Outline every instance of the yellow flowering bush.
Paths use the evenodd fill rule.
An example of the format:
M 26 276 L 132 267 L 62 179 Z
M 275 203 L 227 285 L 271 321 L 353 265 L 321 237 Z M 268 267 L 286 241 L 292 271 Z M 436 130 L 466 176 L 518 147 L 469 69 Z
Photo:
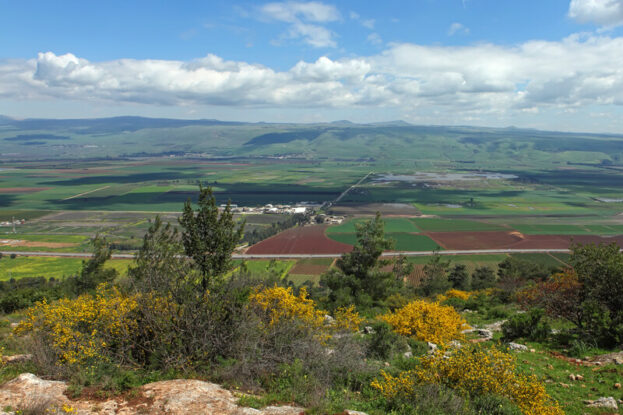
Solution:
M 474 396 L 492 394 L 506 397 L 516 404 L 527 415 L 560 415 L 564 413 L 557 403 L 548 395 L 543 384 L 533 376 L 528 376 L 518 373 L 513 356 L 494 348 L 488 349 L 481 346 L 464 347 L 449 352 L 439 351 L 432 355 L 422 358 L 418 367 L 412 370 L 404 371 L 395 376 L 382 371 L 381 375 L 382 379 L 377 379 L 372 382 L 371 386 L 378 390 L 386 399 L 407 399 L 412 395 L 419 384 L 441 384 L 453 389 L 465 396 Z
M 468 300 L 471 296 L 473 293 L 456 289 L 451 289 L 447 291 L 444 294 L 446 298 L 457 298 L 463 300 Z
M 338 308 L 334 314 L 335 321 L 334 322 L 333 328 L 338 331 L 349 331 L 354 332 L 358 330 L 363 320 L 355 310 L 354 305 L 350 305 L 349 307 L 342 307 Z
M 397 333 L 401 335 L 411 337 L 417 340 L 431 342 L 438 344 L 444 344 L 452 340 L 463 338 L 461 331 L 468 327 L 466 321 L 457 313 L 453 307 L 441 305 L 437 302 L 429 302 L 422 300 L 416 300 L 397 310 L 392 313 L 383 315 L 379 318 L 388 323 L 393 329 Z
M 354 306 L 342 307 L 336 310 L 333 323 L 329 325 L 325 320 L 327 312 L 316 308 L 315 302 L 309 298 L 305 287 L 301 288 L 298 295 L 294 295 L 291 287 L 276 287 L 256 288 L 250 297 L 251 303 L 255 304 L 268 314 L 268 325 L 271 326 L 282 320 L 292 321 L 297 320 L 304 324 L 307 328 L 317 331 L 319 337 L 326 340 L 330 337 L 332 331 L 357 331 L 363 320 L 355 310 Z
M 262 309 L 268 313 L 270 319 L 269 324 L 273 325 L 282 320 L 287 320 L 298 319 L 311 328 L 321 328 L 324 324 L 324 317 L 325 313 L 315 308 L 315 302 L 307 297 L 307 292 L 305 287 L 301 288 L 298 296 L 294 295 L 292 291 L 292 287 L 283 287 L 275 286 L 262 289 L 258 288 L 250 295 L 250 300 L 258 305 Z
M 136 297 L 123 296 L 115 287 L 110 289 L 103 285 L 97 288 L 96 295 L 83 295 L 73 299 L 62 299 L 53 303 L 41 302 L 26 311 L 26 318 L 13 330 L 16 335 L 34 334 L 40 336 L 53 350 L 61 363 L 72 365 L 103 358 L 106 351 L 121 347 L 121 343 L 128 340 L 137 328 L 136 320 L 131 318 L 131 314 L 137 307 Z

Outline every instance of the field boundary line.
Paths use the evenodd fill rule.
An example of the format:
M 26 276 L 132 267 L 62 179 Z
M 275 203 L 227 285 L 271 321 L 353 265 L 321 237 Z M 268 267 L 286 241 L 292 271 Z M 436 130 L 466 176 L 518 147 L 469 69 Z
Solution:
M 67 198 L 63 199 L 63 201 L 70 200 L 81 196 L 95 192 L 101 190 L 106 189 L 111 187 L 111 185 L 107 185 L 96 189 L 85 192 L 75 195 L 71 196 Z

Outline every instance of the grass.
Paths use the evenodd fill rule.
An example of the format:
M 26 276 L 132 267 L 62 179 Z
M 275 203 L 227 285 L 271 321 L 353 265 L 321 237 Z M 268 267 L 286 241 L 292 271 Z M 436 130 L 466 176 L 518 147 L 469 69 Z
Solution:
M 66 276 L 74 275 L 80 271 L 83 259 L 77 258 L 36 257 L 26 257 L 18 256 L 14 259 L 6 255 L 0 261 L 0 280 L 8 280 L 12 278 L 18 279 L 25 277 L 37 277 L 42 276 L 46 278 L 62 278 Z M 105 268 L 115 268 L 120 274 L 124 274 L 132 261 L 130 260 L 111 260 L 106 263 Z
M 511 256 L 516 258 L 530 262 L 536 264 L 547 267 L 563 267 L 564 265 L 558 258 L 546 253 L 541 254 L 537 253 L 533 254 L 532 253 L 528 254 L 512 254 Z
M 566 414 L 572 415 L 613 413 L 611 412 L 604 412 L 603 408 L 587 408 L 583 401 L 612 396 L 616 399 L 623 397 L 621 390 L 614 387 L 614 383 L 619 383 L 623 377 L 623 366 L 610 365 L 591 367 L 573 364 L 553 356 L 542 345 L 527 343 L 531 347 L 535 347 L 537 353 L 521 352 L 516 352 L 518 367 L 526 373 L 534 375 L 541 380 L 546 383 L 546 388 L 549 394 L 560 403 Z M 568 377 L 572 374 L 584 376 L 584 381 L 573 381 Z
M 273 272 L 278 275 L 284 278 L 288 272 L 294 265 L 297 262 L 293 260 L 247 260 L 246 263 L 247 268 L 250 273 L 257 275 L 266 275 L 271 272 Z M 235 261 L 236 267 L 240 266 L 241 261 Z

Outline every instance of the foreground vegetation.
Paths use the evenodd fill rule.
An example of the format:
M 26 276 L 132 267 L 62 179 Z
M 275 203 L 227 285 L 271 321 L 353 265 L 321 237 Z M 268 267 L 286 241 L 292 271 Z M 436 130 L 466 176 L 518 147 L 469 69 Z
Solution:
M 196 208 L 188 201 L 177 228 L 156 219 L 147 230 L 140 249 L 125 276 L 106 266 L 111 250 L 103 238 L 95 238 L 93 259 L 83 262 L 79 274 L 61 281 L 38 281 L 42 301 L 24 311 L 29 304 L 16 303 L 0 329 L 4 353 L 32 352 L 32 362 L 0 367 L 0 380 L 8 379 L 23 370 L 70 381 L 73 396 L 95 388 L 102 395 L 113 395 L 155 380 L 177 377 L 205 378 L 251 393 L 240 402 L 257 407 L 276 402 L 291 402 L 307 407 L 313 413 L 336 413 L 348 408 L 375 414 L 551 414 L 591 412 L 575 397 L 607 393 L 621 370 L 610 366 L 598 367 L 599 372 L 577 368 L 547 351 L 582 357 L 612 349 L 623 344 L 623 284 L 623 257 L 616 246 L 576 246 L 567 262 L 572 266 L 562 272 L 522 258 L 506 257 L 496 270 L 482 265 L 471 272 L 436 255 L 424 265 L 424 278 L 416 285 L 404 284 L 414 265 L 402 257 L 390 262 L 379 257 L 384 250 L 392 248 L 392 241 L 385 237 L 382 217 L 355 224 L 356 247 L 319 278 L 319 283 L 288 284 L 282 269 L 269 264 L 273 271 L 259 276 L 246 263 L 233 263 L 231 253 L 242 236 L 244 224 L 237 223 L 228 207 L 220 213 L 210 189 L 201 189 Z M 599 376 L 599 382 L 583 391 L 561 387 L 564 370 Z M 507 319 L 500 332 L 481 340 L 467 329 Z M 509 351 L 510 341 L 527 343 L 526 351 Z M 8 321 L 20 323 L 9 336 Z

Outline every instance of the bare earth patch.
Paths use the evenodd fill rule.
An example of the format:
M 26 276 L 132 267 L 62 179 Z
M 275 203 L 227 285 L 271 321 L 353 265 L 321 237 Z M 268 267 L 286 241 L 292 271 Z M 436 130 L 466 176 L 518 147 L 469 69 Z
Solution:
M 0 193 L 33 193 L 41 191 L 50 189 L 50 187 L 14 187 L 12 188 L 0 188 Z
M 30 247 L 53 248 L 61 248 L 72 247 L 78 245 L 75 243 L 47 242 L 39 241 L 11 240 L 3 239 L 5 240 L 0 240 L 0 246 L 25 247 Z

